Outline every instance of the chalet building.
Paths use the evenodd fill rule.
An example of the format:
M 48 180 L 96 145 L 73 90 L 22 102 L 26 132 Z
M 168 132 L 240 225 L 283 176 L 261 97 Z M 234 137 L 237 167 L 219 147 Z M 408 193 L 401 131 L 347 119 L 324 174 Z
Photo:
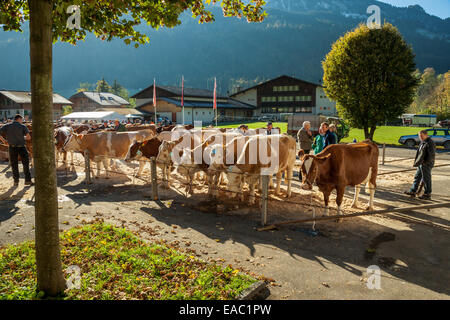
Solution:
M 196 121 L 201 121 L 206 124 L 213 123 L 215 118 L 215 112 L 213 108 L 213 91 L 189 88 L 184 88 L 184 110 L 185 124 L 192 124 Z M 156 91 L 157 103 L 156 112 L 158 117 L 166 117 L 172 121 L 178 123 L 183 123 L 183 118 L 181 102 L 182 95 L 182 91 L 181 87 L 163 86 L 156 85 Z M 253 116 L 254 106 L 228 97 L 221 96 L 217 96 L 217 111 L 220 121 L 232 121 L 246 119 Z M 153 84 L 151 86 L 141 91 L 133 96 L 136 100 L 136 109 L 146 114 L 146 119 L 154 119 L 153 94 Z
M 31 92 L 24 91 L 6 90 L 0 90 L 0 120 L 7 118 L 8 119 L 12 119 L 16 114 L 20 114 L 26 119 L 32 120 L 31 93 Z M 72 105 L 72 102 L 66 99 L 59 94 L 53 93 L 53 114 L 55 120 L 60 118 L 63 112 L 63 106 L 68 106 Z
M 83 91 L 71 96 L 69 99 L 73 104 L 72 108 L 73 112 L 90 112 L 95 111 L 101 108 L 115 109 L 125 108 L 129 106 L 129 102 L 124 99 L 123 98 L 112 93 L 100 92 Z
M 296 113 L 331 116 L 337 115 L 336 106 L 335 102 L 328 99 L 321 85 L 312 83 L 288 76 L 282 76 L 243 90 L 239 91 L 231 95 L 231 98 L 253 106 L 255 107 L 254 112 L 254 116 L 267 116 L 271 118 L 283 119 L 285 116 Z

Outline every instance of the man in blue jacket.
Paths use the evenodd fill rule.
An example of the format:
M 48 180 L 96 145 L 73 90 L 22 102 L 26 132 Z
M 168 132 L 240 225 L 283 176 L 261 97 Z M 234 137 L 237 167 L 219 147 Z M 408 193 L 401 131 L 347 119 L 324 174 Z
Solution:
M 324 148 L 328 147 L 330 145 L 337 144 L 336 137 L 336 136 L 330 129 L 329 123 L 325 122 L 321 124 L 321 128 L 324 133 L 325 131 L 324 140 Z
M 409 191 L 404 193 L 408 195 L 415 196 L 419 188 L 420 183 L 423 181 L 424 185 L 424 194 L 418 198 L 420 199 L 427 200 L 431 200 L 432 186 L 432 180 L 431 171 L 434 166 L 435 162 L 435 158 L 436 146 L 432 139 L 428 136 L 428 132 L 425 130 L 419 131 L 419 137 L 421 142 L 417 151 L 415 159 L 414 166 L 418 168 L 416 173 L 414 179 L 413 185 Z

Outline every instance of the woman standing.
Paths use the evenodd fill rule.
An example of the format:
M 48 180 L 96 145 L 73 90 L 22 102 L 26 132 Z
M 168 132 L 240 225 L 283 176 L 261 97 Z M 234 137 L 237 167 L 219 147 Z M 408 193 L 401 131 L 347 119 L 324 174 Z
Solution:
M 324 133 L 322 127 L 320 127 L 319 130 L 319 134 L 316 136 L 312 145 L 313 151 L 314 149 L 314 154 L 316 155 L 321 152 L 324 148 Z

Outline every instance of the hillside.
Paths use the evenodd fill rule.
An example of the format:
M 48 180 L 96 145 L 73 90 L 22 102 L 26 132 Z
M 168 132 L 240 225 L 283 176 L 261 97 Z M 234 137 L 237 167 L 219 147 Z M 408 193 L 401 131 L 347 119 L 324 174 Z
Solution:
M 219 8 L 212 8 L 216 16 L 216 23 L 200 25 L 187 13 L 182 16 L 182 25 L 174 29 L 161 29 L 157 31 L 142 27 L 151 36 L 150 44 L 137 49 L 118 40 L 103 42 L 91 36 L 76 46 L 58 43 L 54 47 L 54 90 L 66 96 L 72 95 L 80 82 L 94 82 L 103 77 L 111 83 L 115 78 L 132 93 L 149 85 L 155 76 L 159 84 L 176 85 L 184 73 L 186 86 L 208 88 L 213 86 L 212 77 L 217 76 L 219 90 L 224 93 L 231 89 L 232 79 L 241 79 L 250 84 L 252 79 L 265 79 L 284 74 L 293 75 L 317 83 L 322 76 L 321 61 L 336 39 L 359 24 L 367 20 L 366 7 L 375 3 L 381 7 L 383 20 L 396 25 L 415 50 L 417 66 L 422 70 L 431 65 L 438 73 L 444 73 L 450 69 L 450 60 L 448 56 L 450 49 L 450 19 L 445 20 L 429 15 L 419 5 L 406 8 L 397 8 L 381 2 L 361 0 L 267 0 L 268 18 L 261 24 L 252 24 L 233 18 L 224 18 Z M 29 90 L 28 30 L 24 34 L 0 31 L 0 88 Z

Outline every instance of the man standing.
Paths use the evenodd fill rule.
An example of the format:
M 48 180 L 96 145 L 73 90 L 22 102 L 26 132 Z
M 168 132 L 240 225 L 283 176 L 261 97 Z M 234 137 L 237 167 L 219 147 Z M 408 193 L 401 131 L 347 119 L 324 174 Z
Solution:
M 424 194 L 418 198 L 420 199 L 427 200 L 431 200 L 432 186 L 432 180 L 431 171 L 434 166 L 435 160 L 436 145 L 428 135 L 427 130 L 423 130 L 419 132 L 419 137 L 421 141 L 415 158 L 414 167 L 418 168 L 414 178 L 414 181 L 410 191 L 405 192 L 406 195 L 416 196 L 420 184 L 423 180 L 424 186 Z
M 115 124 L 114 131 L 121 132 L 126 132 L 126 128 L 123 124 L 118 121 L 120 120 L 115 120 Z
M 337 129 L 335 124 L 331 124 L 329 127 L 330 131 L 331 131 L 335 138 L 336 143 L 339 143 L 339 139 L 337 133 Z
M 297 140 L 299 141 L 300 145 L 300 149 L 302 149 L 306 155 L 310 154 L 311 149 L 313 141 L 312 132 L 310 131 L 311 125 L 309 121 L 304 121 L 302 127 L 298 132 L 297 135 Z M 299 173 L 299 180 L 302 181 L 302 171 L 300 168 Z
M 273 134 L 272 129 L 273 131 L 273 125 L 270 121 L 267 125 L 267 128 L 266 135 L 271 135 Z
M 328 147 L 330 145 L 336 144 L 337 142 L 335 137 L 337 137 L 330 131 L 329 124 L 325 122 L 321 124 L 321 128 L 322 130 L 325 134 L 324 139 L 324 148 Z
M 13 174 L 14 184 L 16 187 L 19 183 L 18 155 L 20 155 L 22 163 L 25 176 L 25 185 L 32 185 L 31 176 L 29 168 L 29 157 L 28 152 L 26 148 L 26 144 L 25 140 L 31 140 L 31 137 L 28 128 L 22 124 L 23 119 L 21 115 L 16 115 L 13 122 L 9 124 L 5 125 L 0 128 L 0 135 L 5 132 L 6 136 L 6 139 L 9 145 L 9 153 L 10 163 L 12 168 Z
M 309 154 L 311 150 L 313 139 L 312 132 L 310 131 L 311 125 L 309 121 L 305 121 L 303 124 L 302 128 L 298 131 L 297 136 L 297 140 L 299 141 L 300 145 L 300 149 L 304 150 L 304 154 Z

